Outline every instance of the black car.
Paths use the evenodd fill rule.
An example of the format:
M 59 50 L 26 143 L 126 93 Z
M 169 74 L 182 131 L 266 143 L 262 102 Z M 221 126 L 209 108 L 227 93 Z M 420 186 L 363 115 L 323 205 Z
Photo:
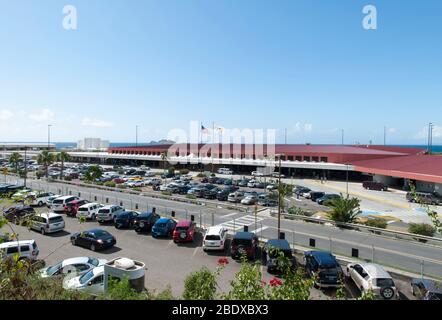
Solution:
M 25 186 L 13 185 L 7 185 L 0 187 L 0 195 L 9 195 L 11 196 L 18 191 L 23 189 L 24 187 Z
M 125 211 L 118 214 L 117 215 L 115 219 L 114 224 L 115 228 L 119 229 L 124 228 L 132 228 L 134 225 L 135 221 L 139 215 L 140 214 L 134 211 Z
M 76 233 L 70 237 L 71 242 L 73 245 L 88 248 L 93 251 L 101 250 L 112 247 L 116 244 L 116 238 L 108 232 L 104 230 L 100 229 L 93 229 L 87 231 Z
M 433 280 L 416 278 L 411 281 L 412 294 L 418 298 L 422 300 L 442 300 L 442 282 L 437 282 Z
M 238 186 L 243 187 L 247 187 L 248 183 L 250 180 L 248 179 L 244 179 L 238 182 Z
M 311 201 L 315 202 L 319 199 L 325 196 L 325 193 L 323 192 L 316 192 L 312 191 L 311 193 L 310 191 L 310 197 Z
M 301 195 L 305 193 L 307 193 L 311 191 L 312 190 L 306 187 L 300 187 L 296 188 L 296 189 L 294 193 L 297 195 Z
M 258 238 L 254 233 L 248 232 L 237 232 L 234 236 L 231 245 L 230 251 L 232 259 L 238 259 L 244 256 L 248 259 L 252 259 L 253 260 L 257 258 L 258 252 L 258 246 L 259 242 Z
M 18 223 L 21 219 L 25 218 L 30 215 L 35 214 L 35 211 L 33 207 L 27 206 L 14 206 L 16 207 L 11 207 L 7 209 L 4 213 L 4 217 L 9 221 L 11 222 Z
M 216 196 L 217 200 L 222 201 L 227 201 L 228 199 L 228 195 L 233 192 L 228 189 L 225 189 L 218 191 Z
M 219 188 L 215 188 L 211 189 L 204 189 L 203 192 L 203 198 L 208 199 L 216 199 L 217 197 L 217 195 L 220 190 Z
M 154 212 L 144 212 L 137 216 L 137 217 L 134 221 L 133 226 L 134 228 L 137 233 L 145 232 L 149 232 L 158 219 L 160 219 L 160 216 Z
M 318 288 L 338 287 L 342 281 L 343 273 L 341 267 L 335 257 L 331 253 L 323 251 L 308 251 L 304 253 L 305 264 L 305 268 L 308 275 L 312 276 L 316 275 L 314 286 Z
M 292 250 L 287 240 L 283 239 L 269 239 L 263 249 L 262 254 L 262 263 L 266 266 L 269 273 L 278 272 L 278 273 L 282 272 L 280 264 L 278 259 L 281 252 L 289 259 L 291 264 L 291 267 L 294 271 L 297 267 L 297 263 L 296 259 L 293 255 Z
M 174 192 L 182 195 L 186 195 L 187 193 L 187 192 L 192 188 L 187 185 L 178 185 L 180 186 L 176 186 L 176 188 L 172 191 L 176 191 Z
M 172 178 L 176 175 L 174 173 L 168 172 L 163 174 L 160 176 L 164 179 Z

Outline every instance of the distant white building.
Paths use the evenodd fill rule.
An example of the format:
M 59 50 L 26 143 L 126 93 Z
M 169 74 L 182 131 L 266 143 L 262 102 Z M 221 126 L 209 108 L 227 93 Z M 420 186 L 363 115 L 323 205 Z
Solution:
M 110 147 L 110 142 L 107 140 L 103 140 L 99 138 L 84 138 L 83 140 L 79 140 L 77 144 L 77 149 L 82 150 L 106 150 Z

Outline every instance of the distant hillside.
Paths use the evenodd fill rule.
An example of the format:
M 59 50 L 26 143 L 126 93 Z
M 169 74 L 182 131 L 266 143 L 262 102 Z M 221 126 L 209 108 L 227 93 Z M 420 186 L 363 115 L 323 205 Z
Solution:
M 175 144 L 175 141 L 164 139 L 157 141 L 152 141 L 147 144 L 148 145 L 158 145 L 171 144 Z

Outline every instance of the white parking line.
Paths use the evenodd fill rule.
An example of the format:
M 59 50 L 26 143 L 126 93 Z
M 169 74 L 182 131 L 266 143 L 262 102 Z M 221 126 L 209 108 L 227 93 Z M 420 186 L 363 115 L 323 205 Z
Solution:
M 230 214 L 229 214 L 221 216 L 221 218 L 228 218 L 238 214 L 239 213 L 232 213 Z
M 256 235 L 257 234 L 269 228 L 265 226 L 260 228 L 259 228 L 253 231 Z
M 197 253 L 200 247 L 196 247 L 192 255 L 194 257 Z

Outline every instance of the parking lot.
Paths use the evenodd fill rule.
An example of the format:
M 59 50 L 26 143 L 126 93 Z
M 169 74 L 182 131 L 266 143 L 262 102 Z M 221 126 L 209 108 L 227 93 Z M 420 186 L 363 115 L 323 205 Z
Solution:
M 201 246 L 202 234 L 196 235 L 194 243 L 186 244 L 176 244 L 170 239 L 155 239 L 149 234 L 138 234 L 132 230 L 120 230 L 111 225 L 101 225 L 100 228 L 108 231 L 116 237 L 117 241 L 115 246 L 101 252 L 94 252 L 71 244 L 70 236 L 75 233 L 98 227 L 98 223 L 93 221 L 81 223 L 76 218 L 64 217 L 66 225 L 65 230 L 56 234 L 43 235 L 20 226 L 14 226 L 21 240 L 35 239 L 40 249 L 39 259 L 43 259 L 48 266 L 64 259 L 79 256 L 88 256 L 107 259 L 109 260 L 118 257 L 129 257 L 146 263 L 146 287 L 152 290 L 165 290 L 169 284 L 174 295 L 179 295 L 183 292 L 185 279 L 188 274 L 205 266 L 213 270 L 217 267 L 217 261 L 220 257 L 229 256 L 229 252 L 219 253 L 204 253 Z M 221 273 L 219 280 L 220 291 L 226 291 L 229 287 L 229 283 L 233 278 L 235 273 L 241 268 L 239 263 L 229 258 L 229 263 Z M 311 288 L 311 299 L 334 299 L 336 290 L 320 290 Z M 407 281 L 396 277 L 395 282 L 401 293 L 401 299 L 407 299 L 412 298 Z M 351 282 L 346 284 L 347 298 L 357 298 L 360 294 L 356 287 Z M 262 266 L 263 281 L 269 281 L 273 276 L 268 274 Z M 302 263 L 302 254 L 296 254 L 298 261 Z

